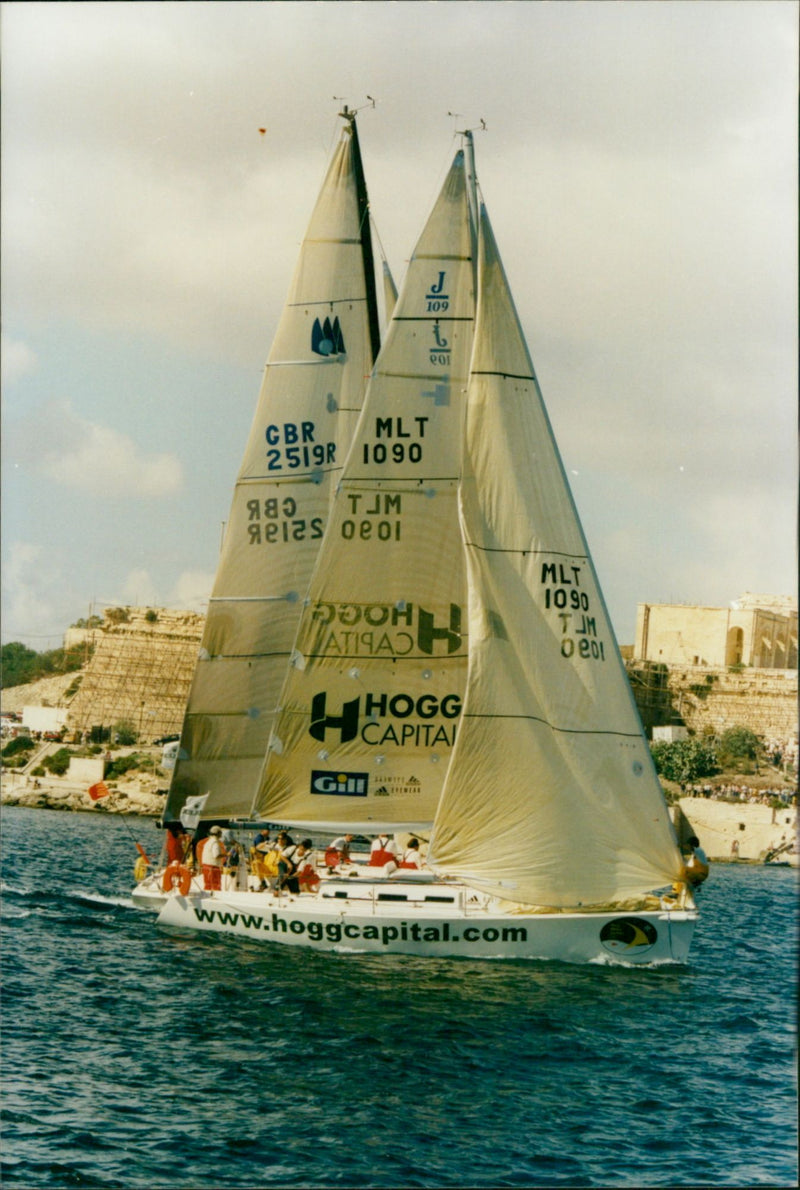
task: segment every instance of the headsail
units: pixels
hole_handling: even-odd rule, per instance
[[[473,266],[463,153],[458,153],[416,248],[368,392],[339,488],[299,629],[295,657],[274,729],[257,808],[260,815],[285,822],[418,824],[432,821],[452,746],[466,675],[464,560],[458,525],[457,500],[464,398],[473,325]]]
[[[203,818],[250,814],[306,587],[328,517],[332,488],[338,478],[361,407],[367,377],[374,363],[378,326],[367,211],[354,116],[345,111],[347,122],[329,167],[304,240],[291,289],[271,351],[234,494],[164,817],[176,819],[187,797],[207,796]]]
[[[459,505],[468,564],[470,660],[464,714],[434,829],[428,860],[439,870],[521,903],[571,907],[620,900],[664,885],[680,876],[680,856],[586,545],[486,213],[482,209],[475,339],[467,404],[464,471]]]

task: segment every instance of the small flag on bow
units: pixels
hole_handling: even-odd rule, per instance
[[[88,794],[93,801],[96,801],[110,794],[110,791],[104,782],[102,781],[94,784],[88,789]]]

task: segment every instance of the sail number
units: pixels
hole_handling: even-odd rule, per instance
[[[296,518],[297,504],[293,498],[289,497],[281,500],[274,498],[249,500],[247,504],[248,520],[247,528],[249,544],[270,544],[280,542],[287,543],[322,538],[324,525],[322,517]]]
[[[332,442],[321,443],[315,442],[315,424],[305,421],[300,423],[287,423],[267,426],[265,433],[267,447],[268,471],[294,470],[300,467],[318,467],[335,462],[336,444]]]
[[[401,541],[401,498],[400,494],[375,493],[371,500],[361,494],[348,492],[347,499],[350,505],[351,516],[344,519],[341,524],[341,536],[346,540]]]
[[[591,613],[591,600],[589,594],[581,585],[582,567],[578,565],[566,565],[562,563],[543,563],[541,577],[544,588],[544,608],[554,612],[558,623],[557,633],[560,638],[560,649],[562,656],[569,659],[576,656],[588,660],[605,661],[605,644],[598,638],[597,619]]]
[[[375,464],[380,465],[390,462],[397,464],[408,462],[416,464],[421,462],[423,457],[422,441],[425,437],[426,426],[429,420],[429,416],[416,416],[405,422],[402,416],[375,418],[374,441],[364,441],[362,452],[362,460],[365,465]]]

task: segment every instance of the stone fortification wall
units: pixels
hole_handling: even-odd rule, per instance
[[[763,860],[767,854],[788,843],[797,849],[797,808],[792,806],[776,809],[760,804],[734,803],[702,798],[683,798],[672,812],[679,841],[683,844],[692,832],[699,838],[701,846],[711,860]]]
[[[144,743],[180,731],[205,618],[195,613],[157,610],[157,620],[147,620],[148,608],[127,608],[127,621],[112,622],[107,619],[104,628],[95,632],[95,651],[87,667],[83,670],[80,686],[69,706],[68,727],[74,731],[87,731],[97,725],[109,726],[128,720]]]
[[[627,664],[628,674],[645,728],[650,732],[654,726],[684,723],[691,732],[698,734],[720,734],[730,727],[746,726],[767,740],[788,741],[797,739],[798,725],[797,699],[798,687],[796,671],[746,669],[735,673],[725,668],[691,666],[670,666],[633,661]]]
[[[696,734],[719,734],[733,726],[745,726],[769,740],[787,741],[797,738],[798,726],[797,696],[798,692],[797,672],[787,670],[747,670],[734,674],[727,670],[695,667],[669,667],[667,682],[672,704],[681,720]]]

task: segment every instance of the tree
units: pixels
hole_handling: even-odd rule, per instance
[[[3,688],[26,683],[32,679],[28,676],[32,673],[37,656],[36,652],[20,642],[12,642],[2,645],[1,655],[2,659],[2,682]]]
[[[723,732],[720,738],[719,749],[721,754],[736,759],[756,759],[760,746],[760,740],[755,732],[744,726],[734,726]]]
[[[2,646],[2,687],[7,688],[27,684],[43,677],[70,672],[81,668],[84,660],[84,649],[81,645],[70,649],[59,648],[38,653],[19,642],[12,642]]]
[[[130,720],[122,720],[115,725],[114,729],[116,742],[120,745],[125,746],[133,745],[137,740],[137,733],[133,724]]]
[[[657,741],[651,745],[651,751],[657,772],[666,779],[680,783],[687,783],[712,774],[718,771],[717,759],[713,747],[704,741],[696,739],[679,741]]]

